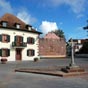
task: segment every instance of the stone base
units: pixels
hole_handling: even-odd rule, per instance
[[[73,72],[84,72],[85,70],[84,69],[77,66],[72,66],[74,67],[67,66],[66,68],[62,68],[61,71],[68,73]]]
[[[43,69],[27,69],[29,68],[25,69],[19,68],[21,69],[15,69],[15,72],[19,72],[32,73],[37,74],[50,75],[54,76],[67,77],[80,76],[88,75],[88,72],[84,71],[86,72],[68,72],[68,73],[61,71],[55,70],[57,71],[53,70],[51,70],[45,69],[47,70]],[[67,71],[68,71],[66,68],[64,69]]]

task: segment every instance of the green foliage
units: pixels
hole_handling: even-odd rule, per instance
[[[51,32],[53,32],[58,36],[65,39],[65,37],[64,32],[60,29],[56,30]]]
[[[80,49],[79,53],[86,54],[88,54],[88,42],[84,42],[83,47]]]

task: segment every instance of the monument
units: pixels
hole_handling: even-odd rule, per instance
[[[68,73],[71,72],[84,72],[85,70],[77,65],[76,65],[74,57],[74,45],[72,37],[71,40],[71,61],[68,67],[67,65],[66,67],[61,69],[61,71]]]

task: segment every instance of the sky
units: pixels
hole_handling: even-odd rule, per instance
[[[88,38],[88,36],[86,35],[88,35],[87,31],[83,30],[83,27],[87,25],[86,19],[87,21],[88,19],[88,0],[0,0],[0,17],[4,15],[6,13],[10,13],[16,16],[26,23],[27,24],[29,24],[33,26],[36,30],[41,32],[43,33],[42,36],[43,36],[49,32],[56,29],[60,29],[63,30],[64,33],[67,41],[68,40],[71,38],[76,39],[83,39]]]

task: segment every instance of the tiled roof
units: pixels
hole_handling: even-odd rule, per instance
[[[7,13],[1,17],[0,20],[0,27],[2,27],[1,21],[2,23],[3,21],[8,23],[7,28],[9,28],[16,29],[15,24],[20,24],[20,29],[18,30],[23,30],[28,31],[27,25],[28,26],[29,26],[33,27],[30,25],[25,24],[25,23],[15,16],[11,14]],[[37,31],[32,28],[31,32],[32,31],[38,33],[38,31]],[[41,34],[40,31],[39,33]]]

